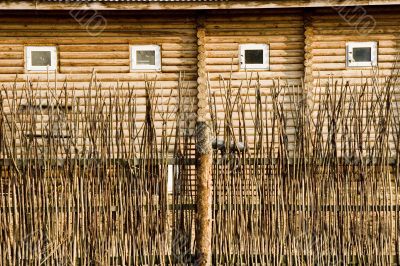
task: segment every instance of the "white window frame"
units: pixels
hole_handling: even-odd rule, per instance
[[[159,45],[131,45],[130,48],[130,52],[131,70],[136,71],[161,71],[161,50]],[[138,65],[136,62],[136,52],[138,51],[155,51],[155,65]]]
[[[239,46],[239,53],[240,69],[258,69],[269,70],[270,68],[269,59],[270,55],[269,54],[269,45],[267,44],[243,44]],[[246,64],[245,61],[245,51],[248,50],[263,50],[263,63],[261,64]]]
[[[57,67],[57,47],[55,46],[26,46],[25,49],[26,66],[26,70],[31,71],[56,71]],[[33,66],[32,63],[31,53],[35,51],[49,51],[51,54],[51,65],[47,66]]]
[[[348,42],[346,46],[346,58],[347,66],[350,67],[372,67],[377,66],[378,48],[378,43],[376,42]],[[371,61],[369,62],[354,62],[352,58],[353,48],[371,48]]]

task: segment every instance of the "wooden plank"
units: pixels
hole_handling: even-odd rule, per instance
[[[280,8],[328,7],[355,5],[375,6],[376,5],[396,5],[400,4],[400,1],[396,0],[359,0],[355,3],[344,2],[340,0],[333,0],[328,2],[317,0],[304,1],[290,0],[272,0],[267,2],[258,0],[247,1],[243,0],[239,0],[237,1],[212,1],[204,3],[205,2],[177,2],[173,3],[165,2],[131,2],[127,3],[113,2],[92,2],[88,3],[66,2],[58,3],[60,2],[32,2],[24,1],[9,3],[4,3],[0,4],[0,9],[9,10],[9,9],[24,10],[74,10],[78,9],[101,10],[202,10],[225,9],[233,10],[234,9],[257,9]]]

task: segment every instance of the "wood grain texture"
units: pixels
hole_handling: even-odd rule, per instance
[[[400,4],[399,0],[359,0],[355,2],[339,0],[324,1],[322,0],[291,0],[257,1],[240,0],[236,1],[199,1],[161,2],[149,1],[151,2],[139,1],[126,2],[114,1],[107,1],[83,3],[79,2],[39,2],[33,1],[5,2],[0,4],[0,10],[14,9],[29,10],[58,10],[81,9],[106,10],[201,10],[228,9],[232,10],[237,9],[264,9],[287,8],[325,7],[328,6],[332,7],[353,5],[368,5],[372,6],[381,5],[393,5]]]

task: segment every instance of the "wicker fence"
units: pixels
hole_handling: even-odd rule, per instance
[[[186,97],[183,81],[179,87],[170,90],[167,97],[161,96],[155,83],[147,82],[146,109],[144,113],[137,112],[135,90],[105,89],[93,81],[80,99],[67,86],[59,91],[49,89],[42,95],[29,82],[22,93],[13,88],[3,88],[0,115],[1,128],[0,265],[136,265],[195,264],[194,253],[196,182],[196,163],[193,150],[196,144],[191,112],[194,102]],[[260,88],[257,82],[232,90],[229,81],[221,82],[220,93],[210,93],[213,140],[213,234],[212,239],[213,261],[215,265],[326,264],[387,264],[398,261],[400,255],[399,178],[400,119],[396,91],[399,86],[394,75],[390,78],[369,80],[360,88],[341,81],[316,87],[311,105],[302,88],[278,84],[271,89]]]

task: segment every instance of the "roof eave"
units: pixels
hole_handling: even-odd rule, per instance
[[[0,9],[5,10],[63,10],[84,9],[107,10],[199,10],[222,9],[256,9],[279,8],[296,8],[319,7],[342,6],[364,6],[387,5],[400,5],[400,0],[360,0],[354,1],[332,0],[305,0],[301,1],[297,0],[281,0],[259,1],[233,0],[235,1],[185,2],[136,2],[130,1],[104,2],[62,2],[58,1],[50,2],[18,1],[19,2],[12,1],[0,2]]]

